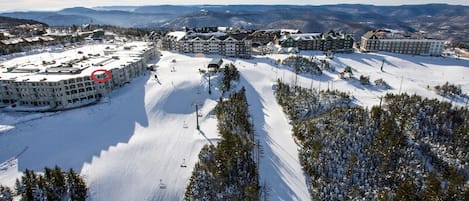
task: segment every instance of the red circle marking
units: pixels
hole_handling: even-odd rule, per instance
[[[94,70],[91,75],[91,79],[94,81],[98,82],[99,83],[103,83],[109,81],[111,79],[112,75],[110,71],[102,69],[97,69],[99,70]],[[106,75],[106,77],[102,79],[98,79],[93,75],[98,72],[104,72]]]

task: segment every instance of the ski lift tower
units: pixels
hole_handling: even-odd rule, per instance
[[[209,83],[208,87],[209,89],[208,88],[208,93],[211,94],[211,74],[212,73],[208,72],[208,85]]]
[[[200,130],[199,117],[201,117],[201,115],[199,115],[199,106],[203,105],[202,104],[200,101],[196,100],[194,100],[192,104],[195,105],[196,113],[195,111],[196,119],[196,129],[199,130]]]
[[[196,110],[196,126],[197,130],[200,130],[199,121],[198,108],[198,104],[197,103],[195,104]]]

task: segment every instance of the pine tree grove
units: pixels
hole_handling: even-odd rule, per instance
[[[20,180],[16,180],[15,187],[16,195],[20,197],[20,200],[29,201],[57,201],[61,200],[80,201],[85,201],[87,197],[87,189],[86,184],[82,177],[76,173],[71,168],[68,172],[64,172],[57,166],[53,169],[45,167],[44,174],[38,174],[31,170],[26,169]]]
[[[259,200],[259,192],[258,171],[257,166],[253,158],[254,139],[253,138],[253,127],[249,121],[248,106],[244,88],[239,92],[231,94],[227,100],[220,100],[216,108],[216,115],[218,119],[218,129],[223,139],[216,146],[212,145],[208,145],[204,147],[199,154],[199,161],[195,166],[190,182],[186,189],[185,200],[204,200],[208,201],[219,200]]]
[[[468,200],[469,160],[469,111],[465,108],[458,108],[448,103],[406,94],[398,95],[386,94],[382,107],[376,106],[370,110],[357,106],[349,107],[348,95],[335,91],[317,91],[287,85],[279,81],[276,91],[278,101],[292,121],[294,135],[300,146],[300,160],[309,178],[313,200],[460,200]]]

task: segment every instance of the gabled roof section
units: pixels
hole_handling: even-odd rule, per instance
[[[225,39],[223,40],[226,41],[237,41],[237,39],[233,38],[235,37],[229,36]]]
[[[207,40],[212,41],[220,41],[220,39],[214,36],[211,37]]]
[[[177,31],[173,32],[170,32],[166,35],[173,38],[177,41],[178,41],[182,39],[186,36],[186,32],[182,31]]]
[[[365,33],[362,37],[366,39],[372,39],[373,35],[375,39],[376,37],[374,33],[374,31],[369,31]]]

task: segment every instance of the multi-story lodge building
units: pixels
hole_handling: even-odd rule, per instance
[[[217,31],[218,32],[211,32],[205,33],[181,31],[169,32],[161,41],[162,49],[184,53],[218,54],[224,56],[231,57],[250,58],[252,54],[252,42],[248,39],[248,35],[245,33],[229,33]]]
[[[323,51],[344,52],[352,52],[354,40],[351,34],[331,31],[326,33],[312,33],[290,34],[286,34],[275,40],[275,43],[280,46],[286,48],[294,47],[303,50],[319,50]]]
[[[91,47],[94,49],[88,49],[91,53],[73,50],[62,53],[51,60],[41,60],[34,62],[27,62],[16,64],[5,64],[0,70],[0,106],[7,107],[17,110],[33,111],[44,110],[42,111],[58,110],[77,107],[96,102],[102,97],[107,95],[113,90],[129,82],[134,78],[142,74],[146,68],[146,62],[152,57],[156,56],[156,49],[152,43],[138,42],[127,43],[123,46],[107,47],[97,51],[98,47]],[[110,71],[111,77],[108,81],[102,82],[97,82],[106,79]]]
[[[417,55],[438,56],[442,56],[445,40],[432,39],[428,38],[421,34],[406,34],[392,31],[388,30],[374,30],[366,33],[361,37],[361,42],[360,47],[361,51],[368,52],[382,51],[398,53],[405,54]]]
[[[253,46],[264,46],[280,37],[281,35],[290,34],[298,34],[300,30],[294,29],[265,29],[263,30],[256,30],[249,34],[250,39],[252,40]]]

